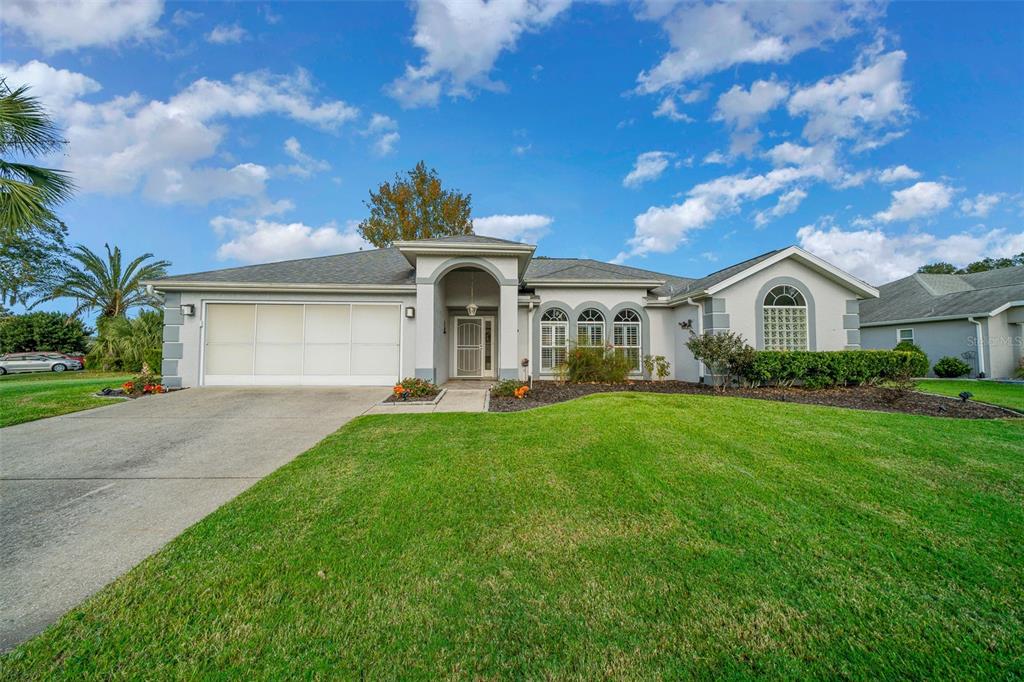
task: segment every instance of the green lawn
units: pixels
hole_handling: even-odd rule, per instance
[[[110,404],[112,399],[94,397],[95,392],[105,387],[118,387],[130,377],[122,373],[112,373],[84,371],[80,372],[17,374],[4,375],[0,380],[0,427],[7,426]]]
[[[247,678],[667,678],[694,677],[947,678],[1006,679],[1024,671],[1024,421],[951,420],[709,396],[609,394],[514,414],[377,415],[357,419],[210,516],[0,663],[0,678]]]
[[[917,386],[919,390],[949,396],[957,396],[964,391],[972,392],[974,400],[998,405],[1024,412],[1024,384],[1017,384],[997,383],[990,381],[956,380],[928,380],[918,382]]]

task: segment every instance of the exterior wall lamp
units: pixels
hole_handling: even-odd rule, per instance
[[[409,306],[404,308],[405,317],[411,319],[415,317],[415,307]]]
[[[180,313],[184,316],[195,316],[195,304],[181,304],[180,307]]]

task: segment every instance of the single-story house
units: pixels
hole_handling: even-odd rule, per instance
[[[967,274],[915,274],[881,286],[879,298],[863,302],[861,309],[861,342],[865,349],[888,349],[905,340],[913,342],[927,354],[932,366],[944,355],[962,359],[973,368],[971,375],[998,378],[1012,377],[1022,358],[1024,330],[1024,266]]]
[[[571,345],[614,346],[631,359],[636,377],[643,376],[643,356],[660,355],[670,360],[673,378],[696,381],[703,370],[684,345],[691,331],[735,330],[758,348],[828,350],[860,347],[858,305],[877,296],[875,288],[794,245],[757,256],[696,280],[587,259],[534,257],[535,245],[473,235],[399,242],[387,248],[172,276],[149,283],[164,295],[165,320],[162,375],[168,386],[239,385],[387,385],[410,375],[441,383],[454,378],[553,378]]]

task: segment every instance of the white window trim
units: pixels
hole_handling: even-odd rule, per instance
[[[595,309],[589,308],[585,311],[593,310],[600,318],[600,320],[582,319],[583,312],[577,318],[577,327],[576,342],[578,346],[592,348],[603,348],[606,343],[606,323],[603,313]],[[591,334],[589,330],[597,328],[600,332],[600,342],[596,344],[590,344]],[[585,330],[587,343],[582,343],[581,339],[584,335]]]
[[[639,318],[635,321],[615,321],[613,316],[613,333],[611,341],[615,350],[624,349],[631,349],[635,348],[637,351],[637,364],[630,372],[635,375],[641,371],[643,359],[641,355],[643,346],[642,333],[642,320],[637,312],[630,309]],[[622,340],[627,340],[628,336],[625,332],[625,328],[635,325],[636,331],[636,345],[621,345],[615,344],[616,331],[623,327]]]
[[[568,353],[569,333],[568,315],[564,311],[561,311],[566,320],[546,320],[542,319],[540,323],[540,369],[542,372],[553,373],[557,368],[557,363],[550,366],[544,366],[544,349],[553,349],[552,354],[552,360],[556,359],[554,350],[561,349],[564,353]],[[563,331],[564,344],[560,345],[554,343],[557,337],[556,331],[560,327]],[[544,340],[545,328],[550,328],[551,332],[550,336],[552,343],[548,345],[544,345]]]
[[[915,335],[914,328],[910,327],[905,327],[901,328],[896,328],[896,343],[898,344],[906,339],[901,338],[901,332],[906,331],[910,331],[910,337],[909,341],[912,343],[915,343]]]

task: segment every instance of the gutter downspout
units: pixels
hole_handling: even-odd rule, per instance
[[[985,375],[985,364],[984,343],[983,332],[981,322],[972,317],[968,317],[968,322],[976,325],[977,331],[978,355],[978,362],[979,366],[978,371],[979,375]]]
[[[696,334],[701,335],[702,333],[702,327],[703,309],[701,304],[694,301],[693,297],[687,297],[687,303],[696,307],[698,312],[697,314],[696,327]],[[704,366],[702,362],[698,360],[698,380],[702,382],[704,375]]]
[[[533,318],[535,313],[534,308],[534,302],[531,300],[528,305],[528,332],[527,367],[527,377],[526,379],[531,388],[533,384],[533,370],[532,337]]]

